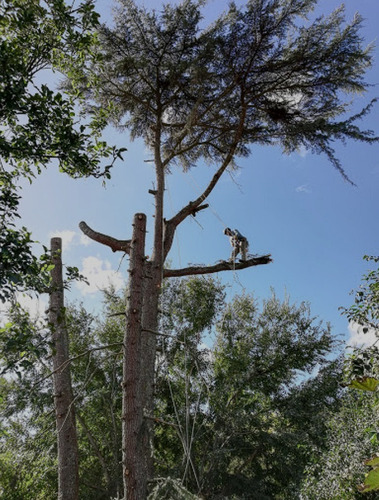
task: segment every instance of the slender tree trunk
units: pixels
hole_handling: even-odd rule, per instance
[[[144,437],[146,433],[146,419],[144,419],[144,402],[142,382],[143,378],[142,373],[143,369],[142,360],[142,317],[144,297],[145,263],[145,247],[146,215],[137,213],[134,217],[133,232],[130,255],[130,294],[128,298],[126,314],[126,327],[124,341],[123,376],[123,407],[122,411],[123,427],[123,456],[124,500],[144,500],[147,496],[147,488],[148,474],[144,452]]]
[[[145,416],[153,417],[154,413],[155,375],[156,351],[156,336],[153,332],[157,332],[158,328],[158,321],[157,312],[159,307],[159,303],[161,280],[161,269],[155,271],[149,262],[149,271],[144,296],[143,321],[143,328],[142,335],[143,349],[142,353],[143,371],[141,375],[142,379],[141,381],[143,390],[143,405]],[[143,440],[144,452],[144,457],[149,480],[154,479],[153,448],[153,444],[154,424],[152,419],[148,417],[145,421]]]
[[[58,500],[77,500],[79,486],[78,463],[78,452],[73,393],[71,382],[69,358],[69,342],[65,319],[64,296],[62,269],[62,242],[61,238],[51,238],[51,245],[52,263],[54,267],[51,272],[52,280],[52,290],[50,294],[49,317],[54,348],[53,360],[54,380],[54,389],[56,418],[58,453]]]

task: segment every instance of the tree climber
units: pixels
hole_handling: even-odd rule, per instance
[[[229,236],[230,243],[232,247],[232,251],[231,255],[230,260],[234,261],[239,253],[242,255],[240,260],[245,261],[247,257],[247,253],[249,244],[247,238],[242,235],[237,229],[232,230],[227,227],[224,231],[225,235]]]

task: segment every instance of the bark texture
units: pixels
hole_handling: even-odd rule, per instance
[[[77,500],[79,487],[78,462],[78,451],[73,392],[71,382],[69,356],[69,342],[65,319],[63,278],[62,273],[62,242],[61,238],[51,238],[51,251],[53,268],[51,272],[52,284],[50,295],[49,314],[49,320],[54,348],[53,359],[54,385],[58,454],[58,500]]]
[[[144,500],[147,496],[147,489],[148,473],[146,465],[144,445],[146,432],[145,428],[143,387],[142,383],[144,379],[142,375],[143,368],[142,361],[142,340],[141,336],[142,328],[142,318],[144,302],[145,245],[146,219],[145,214],[136,214],[134,218],[133,233],[131,244],[129,274],[130,272],[130,293],[128,297],[126,313],[126,326],[124,339],[123,374],[123,407],[122,412],[123,426],[123,456],[124,500]]]

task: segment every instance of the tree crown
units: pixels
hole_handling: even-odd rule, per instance
[[[361,131],[354,123],[369,111],[371,103],[360,113],[346,119],[349,104],[345,94],[365,91],[364,73],[371,63],[371,47],[364,47],[360,31],[362,20],[358,14],[350,23],[345,24],[343,6],[330,15],[300,24],[299,19],[306,19],[317,0],[249,0],[242,9],[232,3],[227,11],[208,27],[202,29],[201,1],[186,0],[177,6],[164,5],[160,14],[137,6],[133,0],[120,0],[114,27],[101,29],[102,55],[99,86],[94,96],[109,109],[116,125],[129,130],[132,138],[141,137],[155,153],[160,152],[164,167],[175,161],[188,168],[201,158],[211,162],[232,161],[235,156],[248,154],[251,144],[279,144],[286,154],[302,147],[317,153],[325,153],[343,176],[347,178],[331,146],[333,140],[351,138],[369,142],[377,140],[371,131]]]

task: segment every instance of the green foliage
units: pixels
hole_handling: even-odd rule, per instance
[[[364,92],[367,87],[363,75],[371,63],[371,47],[365,48],[359,31],[363,20],[358,15],[346,25],[342,6],[327,17],[320,17],[311,22],[304,22],[317,0],[277,0],[249,1],[241,8],[232,2],[228,11],[207,28],[200,28],[202,1],[187,0],[177,5],[164,5],[160,13],[137,6],[133,0],[120,0],[112,28],[102,27],[100,31],[101,73],[97,62],[73,83],[82,87],[90,99],[109,110],[116,126],[128,129],[132,138],[141,137],[154,152],[159,147],[164,168],[171,163],[179,163],[186,169],[202,158],[207,161],[232,163],[235,156],[247,155],[251,144],[279,144],[286,154],[303,147],[316,153],[325,153],[344,178],[349,179],[333,151],[332,141],[350,139],[372,142],[378,140],[371,131],[361,131],[355,123],[370,111],[372,103],[351,118],[343,118],[350,103],[345,94]],[[84,88],[93,74],[100,74],[96,89]]]
[[[193,498],[197,493],[206,498],[247,498],[253,490],[262,498],[296,498],[304,467],[312,449],[325,445],[326,415],[338,408],[338,384],[339,364],[327,362],[326,358],[335,344],[328,328],[314,321],[306,305],[294,306],[273,296],[261,306],[250,295],[237,296],[230,304],[226,302],[224,286],[211,278],[171,279],[165,286],[162,296],[160,333],[158,337],[159,353],[157,362],[155,434],[156,481],[151,490],[152,498]],[[92,500],[116,498],[122,490],[121,451],[121,383],[122,379],[121,352],[124,326],[123,322],[124,298],[109,289],[105,294],[104,320],[99,320],[78,305],[67,307],[67,322],[70,338],[71,373],[75,397],[80,457],[80,497]],[[41,357],[29,352],[30,364],[20,369],[23,377],[2,378],[0,434],[0,486],[10,499],[13,490],[28,498],[28,491],[50,500],[56,489],[54,416],[51,411],[52,393],[49,353]],[[14,319],[15,324],[28,323],[37,346],[40,330],[25,315]],[[15,373],[19,359],[15,351],[11,373]],[[211,348],[206,346],[215,334],[217,340]],[[2,344],[1,359],[6,359],[6,346]],[[15,470],[25,470],[25,474],[16,474]]]
[[[81,94],[72,95],[53,90],[43,82],[48,77],[54,79],[53,71],[67,74],[84,66],[90,54],[94,53],[97,42],[96,30],[99,15],[95,12],[92,0],[73,6],[67,6],[63,0],[32,1],[18,0],[4,0],[0,6],[0,219],[0,301],[10,300],[18,290],[32,289],[40,292],[45,287],[48,274],[45,255],[40,260],[33,255],[31,235],[26,228],[16,227],[17,210],[20,197],[17,190],[17,182],[23,176],[31,182],[34,176],[54,161],[58,163],[60,169],[74,177],[92,176],[109,178],[112,165],[117,158],[121,158],[123,150],[108,146],[101,138],[101,133],[106,124],[103,110],[101,121],[95,114],[94,119],[80,122],[75,106]],[[109,164],[102,165],[105,158]]]
[[[327,423],[328,429],[327,439],[324,447],[315,452],[313,459],[313,464],[307,467],[307,474],[300,496],[305,500],[337,500],[341,499],[348,500],[358,499],[362,497],[358,490],[358,485],[363,482],[367,468],[365,464],[366,458],[373,455],[377,449],[378,443],[377,437],[378,429],[378,408],[377,403],[373,403],[372,394],[353,391],[347,391],[342,400],[342,406],[338,412],[330,416]],[[369,500],[377,498],[377,493],[368,493],[364,496]]]
[[[17,303],[14,303],[8,313],[9,321],[0,330],[0,348],[3,358],[2,360],[1,373],[11,371],[21,378],[24,371],[32,367],[36,360],[43,358],[48,354],[49,348],[49,333],[43,321],[38,320],[34,321],[30,318],[30,314]]]
[[[200,298],[192,294],[192,309],[186,309],[185,292],[182,309],[180,305],[181,295],[169,291],[164,292],[164,314],[161,328],[164,333],[183,331],[183,336],[162,339],[162,355],[159,359],[158,378],[156,449],[157,473],[163,476],[184,477],[189,491],[200,492],[206,498],[249,498],[249,492],[254,491],[259,498],[295,498],[302,476],[303,467],[313,446],[321,445],[325,434],[324,417],[328,408],[338,407],[336,399],[339,392],[337,377],[338,364],[329,364],[325,359],[335,345],[328,327],[315,324],[306,305],[292,306],[286,300],[283,304],[274,296],[260,308],[255,300],[246,295],[237,297],[228,305],[220,303],[216,309],[214,300],[209,303],[214,325],[217,318],[217,340],[213,349],[207,349],[202,344],[206,338],[206,330],[199,333],[197,327],[197,314],[204,306]],[[203,280],[202,286],[215,291],[213,280]],[[317,366],[320,372],[314,377],[305,376]],[[218,289],[218,300],[223,299],[223,289]],[[194,284],[183,280],[181,287]]]
[[[363,332],[367,333],[369,329],[373,329],[378,337],[379,329],[379,269],[370,271],[367,275],[363,275],[363,282],[359,288],[355,295],[355,302],[349,309],[341,308],[349,321],[353,322],[363,328]],[[352,352],[347,356],[344,363],[344,383],[349,387],[363,391],[376,392],[379,382],[379,352],[378,348],[375,344],[368,347],[362,348],[355,347]],[[366,460],[367,465],[372,466],[372,470],[367,473],[364,481],[358,489],[362,492],[379,491],[379,470],[375,459],[371,460]],[[371,442],[378,445],[377,437],[376,426],[373,431]],[[365,256],[365,260],[377,263],[379,261],[379,257]],[[376,394],[372,394],[372,405],[377,408]]]
[[[348,354],[344,363],[344,384],[348,386],[353,386],[355,382],[361,383],[365,381],[374,380],[379,380],[379,351],[377,345],[373,345],[366,348],[355,348],[352,353]],[[360,389],[367,390],[362,387],[359,387]]]
[[[356,323],[362,327],[364,333],[367,333],[368,328],[372,328],[379,332],[379,268],[370,271],[362,277],[362,282],[355,294],[354,304],[348,308],[341,308],[343,314],[347,317],[349,321]],[[371,256],[364,256],[365,260],[370,262],[377,263],[379,262],[379,257]]]
[[[372,468],[366,475],[365,479],[364,484],[359,487],[359,491],[365,493],[371,491],[375,491],[379,490],[379,460],[376,456],[368,460],[364,463]]]
[[[69,71],[72,65],[84,65],[89,52],[93,51],[96,43],[95,29],[98,24],[98,14],[94,12],[92,1],[83,2],[75,8],[67,6],[63,0],[50,0],[43,2],[36,0],[29,2],[22,0],[7,0],[0,5],[0,63],[2,77],[0,81],[0,122],[1,126],[0,139],[0,157],[9,165],[30,178],[34,175],[30,166],[35,165],[39,173],[41,166],[47,166],[54,158],[58,160],[61,169],[74,176],[109,176],[109,170],[120,151],[106,145],[100,138],[101,129],[93,124],[76,126],[77,119],[74,106],[75,102],[74,98],[52,90],[45,84],[40,83],[44,70],[58,70],[64,73]],[[99,166],[102,157],[113,157],[112,163],[103,169]]]
[[[197,500],[200,498],[187,491],[183,486],[179,480],[175,480],[170,478],[159,478],[155,480],[155,485],[152,491],[148,497],[148,500],[171,500],[175,498],[175,500]]]
[[[17,212],[20,196],[18,195],[13,175],[0,171],[0,286],[0,300],[4,302],[14,297],[15,292],[27,289],[31,289],[42,292],[46,289],[49,283],[49,263],[46,261],[48,255],[44,254],[39,258],[33,255],[32,246],[33,241],[30,234],[24,226],[20,229],[16,227],[16,219],[19,217]]]
[[[354,323],[363,328],[363,332],[367,333],[369,329],[373,329],[377,336],[379,332],[379,269],[370,271],[367,275],[363,275],[363,281],[355,295],[355,303],[349,308],[342,308],[342,314],[346,315],[349,321]],[[379,352],[378,348],[375,344],[365,348],[356,347],[346,358],[344,365],[344,384],[352,386],[360,384],[359,389],[366,390],[374,390],[373,385],[375,380],[379,381]],[[377,263],[379,258],[364,256],[365,260]]]
[[[120,387],[122,375],[120,353],[123,327],[121,319],[108,324],[106,328],[80,306],[69,306],[66,311],[70,340],[70,355],[74,358],[70,366],[74,391],[79,443],[80,475],[80,497],[92,500],[108,499],[117,496],[122,489],[121,458],[121,400]],[[18,351],[10,352],[6,342],[1,344],[0,363],[15,361],[9,367],[7,379],[1,379],[0,393],[4,397],[0,404],[0,466],[0,490],[5,498],[45,499],[50,500],[56,498],[57,480],[55,419],[53,409],[53,387],[51,377],[51,347],[44,337],[45,353],[29,351],[26,355],[29,362],[25,366],[20,363],[23,359]],[[28,323],[31,338],[26,339],[28,346],[31,341],[39,348],[38,335],[42,336],[45,332],[25,314],[13,318],[13,331],[18,328],[24,332]],[[117,337],[118,342],[106,342],[104,349],[99,349],[107,335]],[[13,376],[20,372],[20,377]]]

